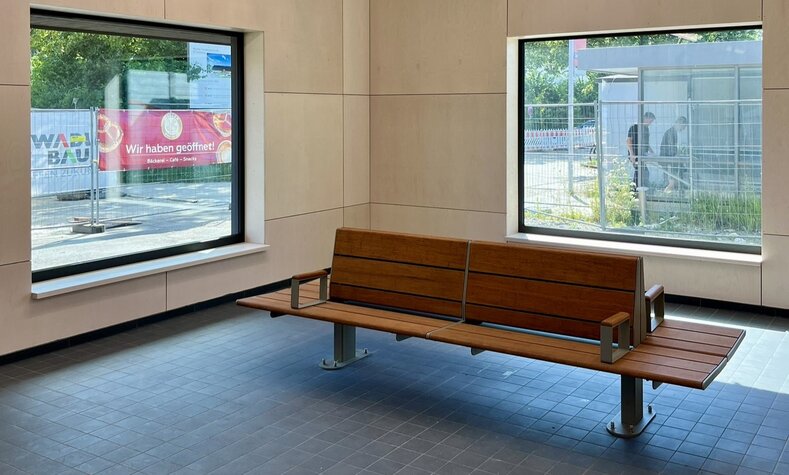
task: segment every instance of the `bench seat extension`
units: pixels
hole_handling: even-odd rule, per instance
[[[290,288],[282,291],[241,299],[236,302],[240,305],[281,314],[293,315],[345,325],[393,333],[400,335],[407,336],[426,338],[428,333],[444,327],[452,323],[451,321],[385,310],[329,301],[317,306],[307,307],[300,309],[291,308],[291,295]],[[304,303],[318,298],[318,284],[311,282],[303,286],[299,296],[300,301]]]
[[[612,364],[601,362],[599,348],[593,344],[464,323],[443,328],[430,333],[430,339],[438,341],[573,366],[617,374],[624,376],[663,382],[703,390],[727,363],[729,353],[733,352],[743,336],[721,336],[719,343],[726,342],[727,346],[711,345],[705,352],[678,350],[682,342],[681,338],[687,338],[686,342],[697,340],[699,335],[714,335],[714,333],[702,333],[698,330],[682,330],[671,328],[672,339],[648,336],[646,341]],[[714,332],[718,327],[690,324],[695,328]],[[684,322],[665,320],[663,325],[688,325]]]

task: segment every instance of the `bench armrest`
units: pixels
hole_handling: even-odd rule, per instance
[[[328,272],[324,270],[319,270],[311,272],[294,275],[291,280],[291,308],[295,309],[299,309],[320,304],[326,302],[328,299]],[[299,303],[299,290],[301,284],[320,278],[319,289],[319,299],[302,304]]]
[[[601,361],[605,363],[613,363],[630,351],[630,315],[624,312],[620,312],[604,320],[600,324],[600,349]],[[614,328],[618,328],[618,347],[614,350],[613,333]]]
[[[625,321],[629,320],[629,314],[625,312],[620,312],[610,317],[609,317],[601,322],[601,326],[613,327],[621,325]]]
[[[317,270],[315,271],[299,274],[293,275],[292,279],[300,281],[302,283],[320,278],[326,276],[328,276],[328,272],[325,270]]]
[[[645,292],[646,310],[646,314],[648,322],[647,331],[651,333],[664,321],[665,307],[665,302],[664,287],[657,283]],[[654,309],[654,318],[652,317],[653,313]]]

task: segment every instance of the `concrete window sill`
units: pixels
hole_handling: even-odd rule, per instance
[[[506,237],[507,242],[541,244],[579,250],[603,252],[613,252],[634,255],[683,259],[744,265],[749,266],[761,266],[762,256],[758,254],[754,254],[720,251],[642,244],[587,239],[526,233],[517,233]]]
[[[265,251],[269,246],[264,244],[246,243],[239,243],[185,254],[111,268],[34,283],[31,290],[32,299],[38,300],[105,285],[190,267]]]

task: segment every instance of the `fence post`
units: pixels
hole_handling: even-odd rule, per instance
[[[604,168],[604,157],[602,143],[602,109],[600,101],[596,100],[594,103],[595,129],[595,147],[597,158],[598,184],[599,194],[599,217],[601,230],[607,229],[606,205],[605,171]]]
[[[95,202],[98,194],[96,190],[96,177],[94,173],[94,159],[91,159],[90,174],[90,192],[91,214],[90,226],[93,227],[97,225],[98,221],[96,215],[96,207]],[[95,141],[95,134],[94,139]]]
[[[95,196],[95,220],[94,225],[98,225],[99,219],[99,210],[100,188],[98,169],[98,155],[99,151],[97,134],[98,122],[98,109],[95,107],[91,107],[91,131],[93,139],[92,146],[92,165],[91,172],[94,177],[95,175],[95,186],[91,193]]]
[[[689,177],[688,177],[691,201],[694,197],[694,177],[693,154],[693,124],[694,126],[693,117],[693,104],[689,98],[688,101],[688,129],[688,171]]]
[[[575,52],[575,43],[571,38],[568,42],[568,124],[567,122],[568,136],[567,144],[568,150],[568,191],[571,196],[574,194],[574,171],[573,169],[575,142],[574,137],[575,130],[574,121],[574,93],[575,71],[575,64],[574,60]]]
[[[83,234],[103,233],[105,230],[105,226],[99,223],[99,200],[100,194],[99,190],[100,186],[98,171],[98,154],[99,150],[97,132],[97,118],[98,120],[97,108],[91,106],[90,110],[91,116],[91,132],[92,136],[91,153],[92,155],[89,167],[90,179],[90,196],[91,216],[90,221],[87,225],[84,223],[75,224],[72,228],[72,232]]]
[[[739,197],[740,187],[740,175],[739,170],[740,166],[740,119],[741,121],[740,112],[740,106],[741,102],[739,100],[735,102],[734,111],[734,164],[734,168],[735,190]],[[739,81],[739,68],[736,69],[738,76],[738,83]]]

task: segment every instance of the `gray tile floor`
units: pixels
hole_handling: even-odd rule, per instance
[[[227,304],[9,365],[0,366],[0,474],[132,473],[227,474],[324,474],[671,473],[789,473],[789,319],[723,310],[670,305],[669,315],[746,327],[749,334],[733,361],[708,390],[699,391],[664,385],[654,392],[648,385],[644,398],[654,404],[659,415],[642,436],[633,440],[614,439],[602,426],[617,411],[619,380],[612,375],[491,353],[471,357],[467,349],[416,339],[395,343],[393,335],[360,330],[357,341],[375,354],[338,372],[322,371],[316,363],[331,352],[332,325],[288,316],[272,320],[267,314]]]

